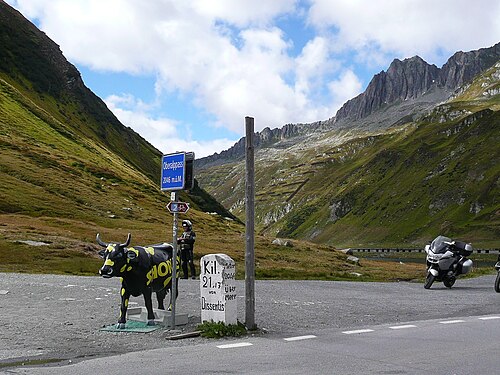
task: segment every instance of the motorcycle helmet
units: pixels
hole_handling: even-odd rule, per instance
[[[192,223],[188,220],[183,220],[182,222],[182,226],[187,228],[189,230],[193,229],[192,228]]]

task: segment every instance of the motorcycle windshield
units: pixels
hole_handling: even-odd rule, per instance
[[[438,236],[432,241],[431,246],[431,251],[436,254],[444,254],[448,249],[448,244],[445,242],[451,242],[451,239],[447,237],[442,236]]]

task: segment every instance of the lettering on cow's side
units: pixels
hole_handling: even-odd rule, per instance
[[[169,259],[169,260],[161,262],[157,265],[154,265],[146,275],[147,279],[147,283],[145,283],[149,286],[153,281],[159,277],[163,277],[167,275],[172,274],[172,268],[173,268],[171,259]],[[178,266],[179,264],[179,258],[177,264]],[[170,276],[169,281],[171,278]],[[179,275],[178,273],[177,276]]]

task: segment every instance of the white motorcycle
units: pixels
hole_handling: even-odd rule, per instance
[[[458,276],[466,274],[472,269],[473,261],[467,258],[473,251],[472,245],[461,241],[455,241],[443,236],[438,236],[433,240],[431,244],[425,246],[427,270],[427,273],[424,288],[429,289],[435,281],[442,281],[447,288],[451,288],[454,284]]]

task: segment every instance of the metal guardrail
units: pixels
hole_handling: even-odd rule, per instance
[[[389,253],[398,252],[410,252],[423,253],[425,252],[423,248],[349,248],[353,252],[362,252],[360,253],[369,252],[383,253],[385,252]],[[472,253],[483,254],[500,254],[500,249],[494,248],[496,249],[474,249]]]

